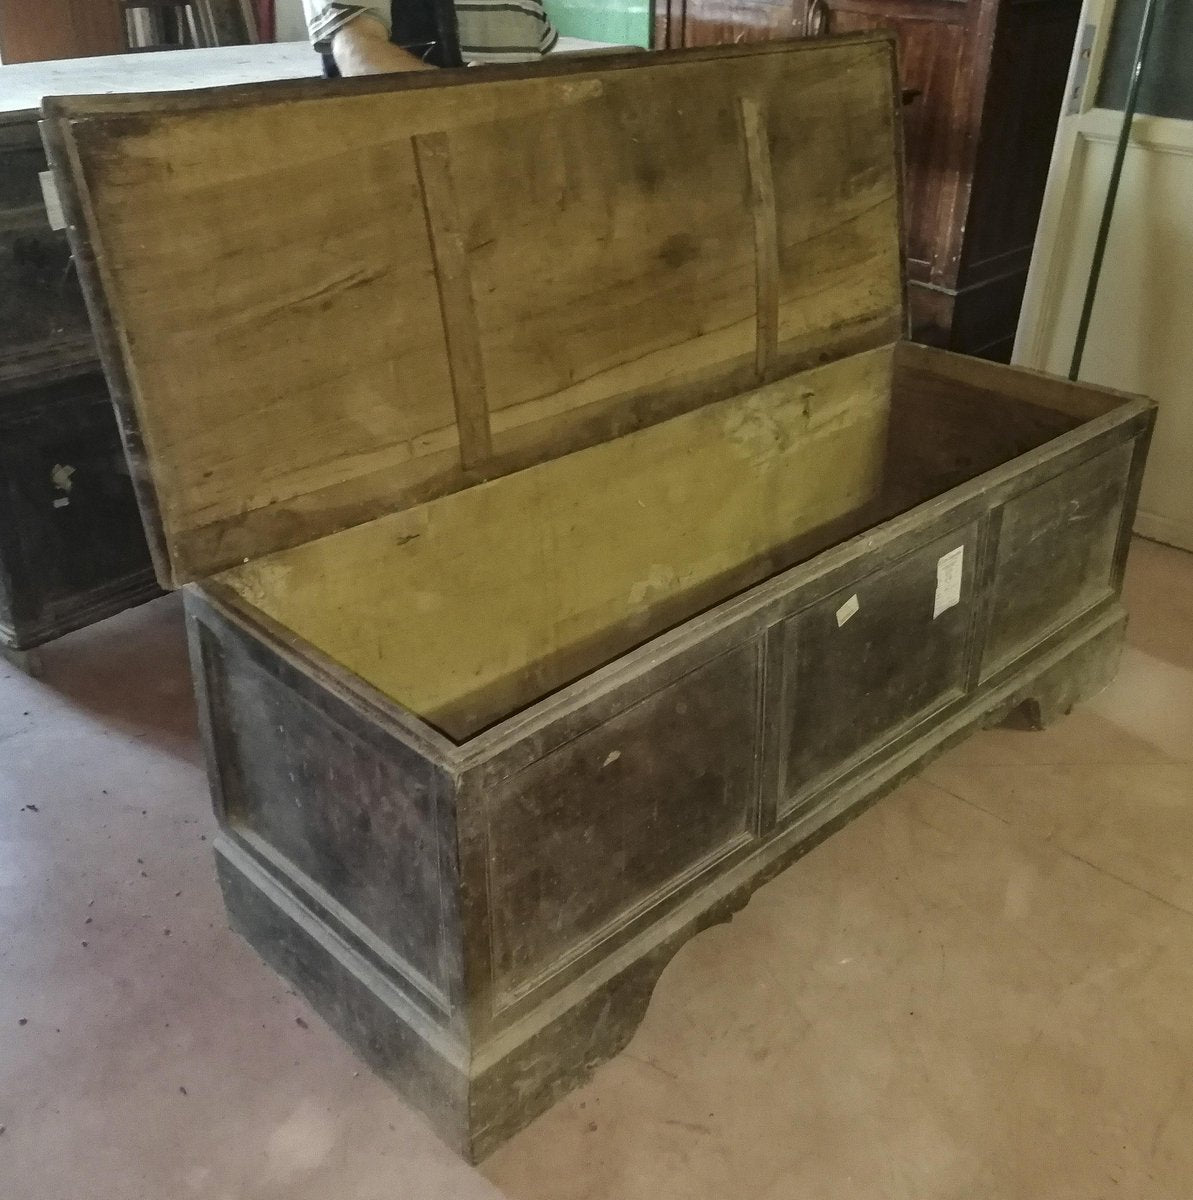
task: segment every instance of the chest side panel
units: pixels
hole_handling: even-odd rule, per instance
[[[1063,473],[1016,498],[1004,507],[998,539],[997,574],[990,633],[982,666],[986,676],[1003,667],[1051,631],[1112,595],[1116,588],[1115,567],[1121,533],[1124,499],[1128,488],[1132,446],[1121,443],[1072,471]]]
[[[224,826],[244,841],[311,904],[327,913],[346,935],[380,958],[381,966],[445,1012],[450,985],[442,896],[445,872],[439,848],[437,806],[446,786],[442,775],[413,749],[359,717],[349,706],[319,690],[267,652],[256,652],[219,625],[197,624],[197,661],[209,707],[209,730],[219,766],[218,810]]]

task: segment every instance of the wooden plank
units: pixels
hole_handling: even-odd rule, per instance
[[[904,492],[908,503],[933,495],[1037,447],[1087,421],[1097,419],[1125,405],[1148,406],[1149,402],[1110,389],[1096,389],[1030,370],[1009,367],[910,343],[899,343],[894,354],[891,436],[891,459],[903,473],[911,490]],[[991,421],[990,412],[997,411],[998,421]]]
[[[450,156],[445,134],[423,134],[412,139],[432,251],[434,255],[459,436],[461,464],[466,468],[481,466],[492,454],[492,445],[483,366],[469,268],[465,250],[460,212],[452,179]]]
[[[186,164],[169,157],[149,166],[125,159],[126,178],[157,177],[143,210],[97,199],[80,164],[76,177],[93,226],[105,232],[92,243],[122,359],[128,368],[134,422],[144,441],[144,459],[133,459],[152,484],[169,554],[171,582],[178,584],[205,572],[195,564],[251,556],[259,533],[253,512],[265,509],[264,536],[304,540],[326,530],[303,499],[315,498],[316,509],[377,515],[381,495],[416,487],[429,475],[448,471],[458,463],[454,405],[433,263],[410,142],[402,139],[293,164],[284,150],[271,153],[276,170],[260,175],[246,162],[245,175],[216,188],[203,185],[204,161],[221,162],[216,145],[199,137]],[[270,158],[274,128],[249,129],[239,148],[262,163]],[[329,168],[365,177],[362,185],[330,197],[324,176]],[[77,149],[76,126],[64,130]]]
[[[1041,642],[1045,635],[1116,592],[1115,558],[1133,453],[1131,444],[1122,443],[1072,470],[1065,472],[1009,501],[1002,510],[995,562],[992,612],[982,669],[983,680]]]
[[[77,146],[75,248],[99,262],[99,296],[128,387],[114,389],[145,454],[136,469],[149,483],[169,558],[165,578],[177,584],[468,485],[487,456],[480,403],[487,402],[493,452],[484,474],[516,469],[730,395],[757,380],[759,263],[741,99],[769,117],[775,212],[775,283],[763,272],[765,370],[773,376],[884,344],[899,334],[901,311],[890,40],[880,37],[704,53],[598,59],[424,82],[377,80],[318,87],[290,84],[145,98],[103,97],[49,102],[50,123]],[[451,156],[451,194],[439,170],[429,235],[415,144]]]
[[[756,368],[759,381],[767,379],[772,369],[777,350],[778,332],[778,256],[775,195],[765,117],[754,97],[742,97],[741,109],[750,180],[755,242],[757,306],[756,317]]]
[[[1041,371],[1018,366],[1009,366],[910,342],[898,345],[896,356],[896,377],[919,381],[938,380],[945,388],[950,385],[959,403],[966,403],[972,407],[989,404],[992,396],[1012,403],[1021,402],[1062,414],[1076,421],[1090,420],[1113,410],[1125,401],[1141,399],[1138,395],[1103,387],[1093,387]]]

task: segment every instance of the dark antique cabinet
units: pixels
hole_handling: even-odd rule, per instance
[[[173,54],[163,53],[5,66],[0,89],[0,649],[26,666],[40,644],[159,594],[126,460],[65,231],[52,222],[39,177],[48,169],[37,125],[42,94],[56,92],[113,92],[188,87],[317,74],[318,62],[306,47],[254,46]]]
[[[901,82],[912,99],[905,109],[906,225],[912,337],[927,343],[1009,362],[1081,5],[1079,0],[791,0],[781,3],[756,3],[752,0],[658,0],[654,35],[658,46],[683,46],[889,28],[898,38]]]
[[[38,176],[47,169],[34,113],[0,114],[0,647],[17,657],[53,638],[158,593],[112,406],[99,364],[65,233],[51,229]]]
[[[49,101],[45,126],[164,585],[182,586],[219,835],[216,861],[232,924],[467,1156],[482,1156],[627,1042],[668,959],[687,938],[741,906],[756,887],[949,743],[1023,705],[1042,724],[1111,678],[1124,633],[1121,581],[1154,408],[1147,401],[906,342],[893,40],[872,35],[314,85],[276,85],[203,95]],[[178,224],[205,232],[178,245]]]
[[[95,369],[52,382],[24,380],[0,397],[0,611],[0,640],[16,657],[52,638],[159,594],[103,374]]]

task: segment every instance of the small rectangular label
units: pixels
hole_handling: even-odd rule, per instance
[[[51,230],[63,230],[67,228],[67,222],[61,204],[55,180],[52,171],[39,172],[39,179],[48,219]]]
[[[836,620],[838,627],[841,627],[857,613],[860,607],[857,595],[853,594],[845,603],[840,606],[836,612]]]
[[[960,602],[964,570],[964,546],[959,546],[939,558],[937,565],[937,578],[934,603],[933,620]]]

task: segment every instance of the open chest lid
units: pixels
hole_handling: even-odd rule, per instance
[[[897,91],[891,38],[863,36],[346,81],[269,84],[206,92],[47,99],[43,124],[163,585],[178,584],[639,428],[797,370],[895,340],[904,330]]]

